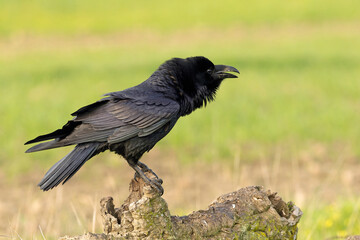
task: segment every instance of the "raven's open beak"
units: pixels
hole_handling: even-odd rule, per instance
[[[215,72],[221,79],[230,78],[237,78],[237,76],[230,73],[227,72],[233,72],[240,73],[237,69],[231,66],[223,65],[215,65]]]

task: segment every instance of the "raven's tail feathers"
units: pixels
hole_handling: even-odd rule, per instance
[[[42,190],[46,191],[51,189],[63,182],[63,184],[69,180],[82,166],[89,159],[96,154],[96,151],[99,147],[100,143],[85,143],[83,144],[78,144],[72,151],[59,161],[50,168],[41,181],[38,185]]]

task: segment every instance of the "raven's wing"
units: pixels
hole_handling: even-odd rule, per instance
[[[111,144],[124,141],[133,137],[137,136],[141,137],[149,135],[157,130],[175,118],[179,118],[179,111],[180,107],[177,102],[167,98],[154,97],[148,98],[143,97],[139,100],[128,98],[124,99],[114,96],[110,96],[100,101],[82,108],[72,114],[76,117],[67,123],[62,129],[57,130],[52,133],[40,136],[28,142],[30,143],[52,139],[56,140],[39,144],[29,149],[27,152],[31,152],[70,145],[91,142],[107,142]]]
[[[110,143],[114,143],[123,141],[135,136],[143,137],[151,134],[175,118],[179,118],[179,110],[180,108],[178,103],[169,99],[158,99],[150,98],[146,100],[122,99],[113,99],[106,104],[92,111],[85,113],[79,113],[73,121],[81,121],[83,125],[90,127],[96,132],[107,133],[111,131],[113,133],[108,135],[107,141]]]

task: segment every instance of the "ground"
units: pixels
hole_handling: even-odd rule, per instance
[[[292,163],[287,161],[280,155],[254,163],[242,163],[241,159],[235,160],[232,166],[218,163],[210,163],[199,161],[192,164],[182,164],[174,153],[168,152],[165,157],[157,150],[145,156],[145,162],[155,170],[164,181],[165,198],[173,214],[184,215],[196,210],[205,208],[219,195],[230,192],[239,188],[252,185],[262,185],[279,193],[285,201],[292,200],[304,211],[299,227],[299,239],[317,239],[324,234],[330,237],[342,232],[330,230],[335,227],[357,233],[359,224],[360,204],[354,194],[360,190],[360,167],[353,161],[339,161],[335,163],[312,159],[301,158]],[[41,236],[41,230],[49,240],[56,236],[81,234],[86,231],[97,232],[102,232],[102,224],[99,212],[99,200],[106,196],[114,196],[117,206],[128,196],[128,184],[134,173],[130,167],[119,157],[105,154],[97,157],[90,162],[68,183],[49,192],[41,192],[35,185],[40,179],[42,171],[35,171],[21,177],[17,177],[15,181],[1,181],[1,195],[4,196],[0,205],[1,225],[0,231],[6,235],[15,237],[19,235],[24,238],[29,235]],[[111,166],[108,162],[103,165],[102,158],[111,158],[114,162]]]

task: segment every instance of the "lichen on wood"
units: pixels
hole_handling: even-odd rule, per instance
[[[301,210],[291,202],[286,203],[275,193],[258,186],[250,186],[218,197],[214,202],[210,204],[207,210],[200,210],[185,216],[171,216],[166,202],[156,190],[139,178],[134,178],[130,184],[130,195],[119,209],[114,206],[112,196],[101,199],[101,213],[104,224],[104,233],[100,234],[87,233],[81,236],[61,238],[66,240],[115,239],[241,239],[248,240],[255,239],[259,240],[278,239],[297,239],[297,226],[302,214]]]

